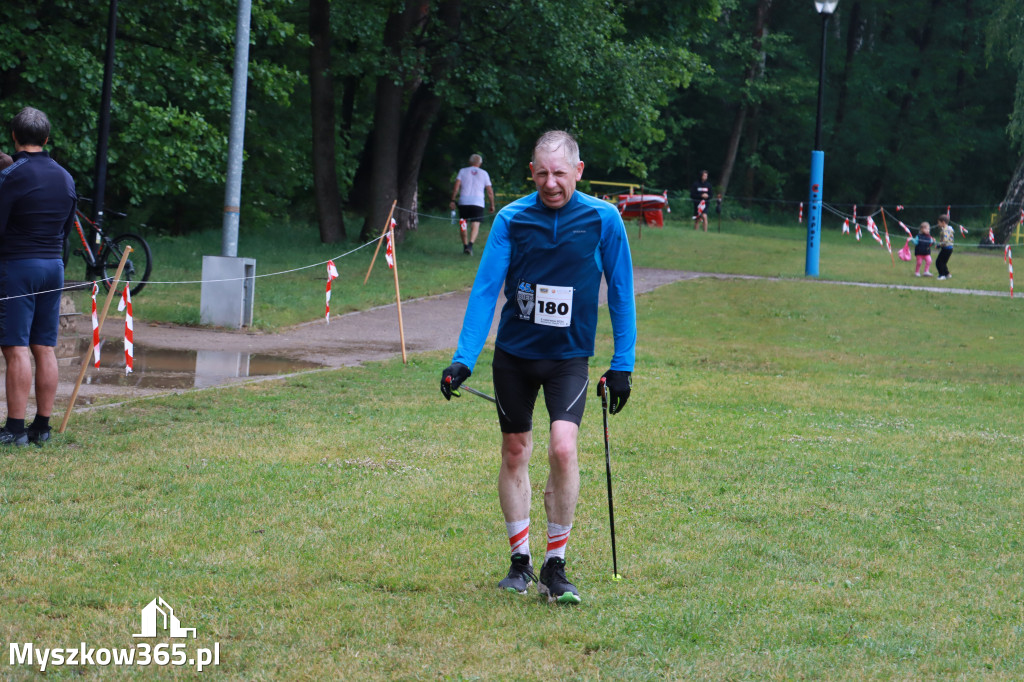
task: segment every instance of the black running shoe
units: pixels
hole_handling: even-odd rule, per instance
[[[498,584],[499,589],[510,592],[515,592],[519,594],[526,594],[530,584],[537,581],[531,564],[529,555],[519,554],[513,554],[511,558],[511,565],[507,576],[502,580]]]
[[[29,442],[40,446],[51,439],[51,428],[48,427],[43,430],[37,430],[30,426],[27,431],[28,439]]]
[[[565,573],[565,560],[553,557],[546,560],[542,566],[538,590],[541,595],[546,595],[549,602],[556,601],[563,604],[579,604],[581,599],[575,586],[567,580]]]
[[[27,446],[29,442],[28,433],[24,431],[18,434],[16,434],[10,431],[6,427],[1,429],[0,430],[0,446],[10,445],[17,446]]]

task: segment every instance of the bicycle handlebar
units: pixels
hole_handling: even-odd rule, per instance
[[[127,214],[120,212],[107,208],[104,212],[115,217],[124,218],[128,217]],[[93,201],[90,197],[78,196],[77,199],[78,203],[84,202],[88,203],[92,203]]]

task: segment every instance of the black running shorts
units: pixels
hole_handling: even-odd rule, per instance
[[[469,222],[480,222],[484,215],[484,206],[468,205],[460,205],[458,206],[459,212],[459,217],[466,220]]]
[[[549,415],[549,422],[563,420],[579,425],[583,417],[589,380],[587,356],[560,360],[535,360],[519,358],[496,347],[492,368],[494,389],[500,426],[503,433],[519,433],[532,431],[532,415],[539,390],[543,385],[545,402]]]

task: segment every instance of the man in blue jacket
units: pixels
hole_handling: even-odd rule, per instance
[[[73,224],[77,195],[72,177],[43,151],[50,134],[50,122],[42,111],[26,106],[11,122],[15,151],[12,165],[0,172],[0,347],[6,363],[7,420],[0,432],[0,445],[26,445],[30,442],[41,444],[50,438],[49,419],[52,415],[58,381],[58,368],[54,350],[57,342],[61,293],[64,280],[62,255],[64,241]],[[32,383],[32,359],[36,367],[35,383],[37,410],[34,422],[26,429],[25,422],[28,398]]]
[[[573,522],[580,484],[577,450],[579,427],[585,408],[589,358],[594,354],[601,275],[608,282],[608,305],[613,328],[614,355],[597,391],[607,390],[612,414],[619,412],[629,399],[637,333],[631,258],[625,228],[617,210],[611,204],[576,191],[584,167],[576,141],[565,131],[550,131],[537,140],[530,169],[537,191],[506,206],[495,218],[473,286],[453,363],[442,372],[441,391],[447,400],[471,374],[489,332],[498,295],[503,288],[507,300],[501,312],[492,367],[493,383],[502,438],[499,496],[511,548],[511,568],[499,585],[500,589],[525,594],[531,582],[537,581],[539,593],[554,602],[579,604],[579,591],[565,576],[565,550]],[[529,543],[531,489],[528,470],[532,447],[532,413],[541,386],[550,420],[549,471],[544,498],[547,521],[547,547],[539,579],[534,575]]]

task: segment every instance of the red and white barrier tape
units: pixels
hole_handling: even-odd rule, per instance
[[[134,354],[133,339],[133,316],[129,285],[125,284],[121,299],[118,306],[118,311],[126,311],[125,322],[124,347],[125,359],[126,366],[125,371],[126,375],[133,371],[133,358]]]
[[[329,325],[330,311],[330,305],[332,286],[332,281],[340,276],[333,260],[329,260],[326,265],[327,269],[326,296],[325,322]]]
[[[391,228],[386,234],[386,243],[385,258],[390,269],[394,269],[394,252],[393,237],[394,227],[397,225],[393,218],[391,224]]]
[[[1011,247],[1007,245],[1004,251],[1004,260],[1008,263],[1009,276],[1010,296],[1012,299],[1014,292],[1013,264],[1012,261],[1012,252]]]
[[[98,286],[95,281],[92,286],[91,303],[92,335],[94,359],[94,366],[99,369],[100,363],[99,327],[98,323],[97,308],[96,298],[98,291]]]

